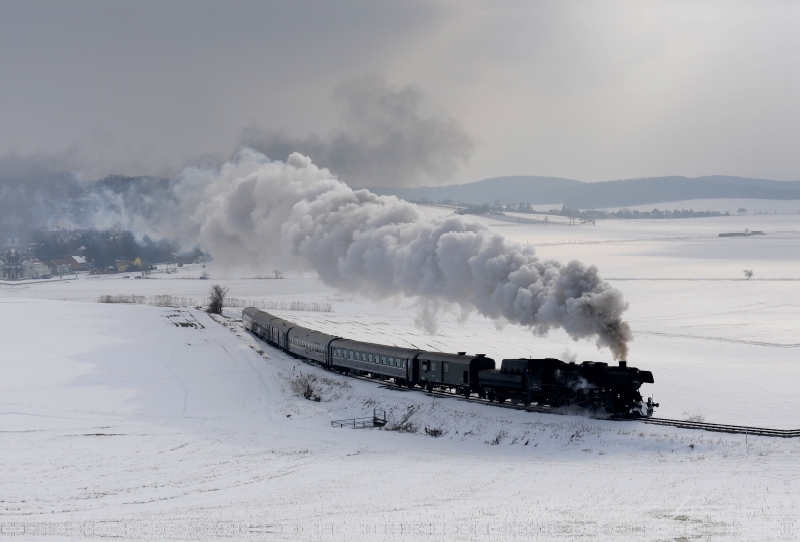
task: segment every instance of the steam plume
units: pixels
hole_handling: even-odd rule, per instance
[[[316,272],[325,283],[342,290],[379,298],[394,296],[419,297],[435,303],[451,303],[494,319],[505,319],[544,334],[554,328],[562,328],[574,339],[595,337],[598,345],[609,347],[616,358],[625,359],[631,332],[622,315],[627,308],[620,292],[601,280],[596,267],[572,261],[565,265],[537,258],[532,247],[513,243],[489,231],[484,223],[458,215],[436,220],[424,217],[413,204],[391,197],[380,197],[366,190],[353,190],[302,155],[293,153],[286,162],[271,161],[256,151],[245,149],[218,171],[191,168],[184,171],[173,189],[178,207],[173,224],[164,224],[162,234],[179,234],[188,241],[199,242],[202,249],[223,262],[234,262],[258,268],[276,262]]]
[[[244,131],[242,143],[269,156],[287,156],[292,152],[300,152],[312,158],[315,163],[327,168],[344,179],[352,186],[418,186],[426,184],[441,184],[444,179],[450,178],[469,160],[473,150],[472,140],[461,124],[443,110],[432,107],[421,92],[413,86],[394,88],[379,76],[369,75],[349,80],[338,86],[333,94],[334,104],[342,108],[338,126],[325,136],[313,134],[299,138],[280,131],[269,131],[252,128]]]

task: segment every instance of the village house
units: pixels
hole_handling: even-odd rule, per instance
[[[134,260],[116,260],[115,263],[118,272],[127,272],[136,269],[142,268],[142,263],[141,258],[138,257]]]
[[[23,272],[22,257],[19,251],[12,249],[6,252],[3,259],[4,263],[2,271],[2,278],[6,280],[19,280],[23,278]]]
[[[52,276],[50,266],[35,258],[32,258],[22,261],[23,273],[23,278],[43,278]]]
[[[87,270],[87,263],[86,259],[80,256],[72,256],[68,259],[71,265],[73,271],[83,271]]]
[[[66,259],[60,259],[58,260],[53,260],[50,262],[51,274],[54,276],[58,276],[66,274],[72,273],[73,271],[70,261]]]

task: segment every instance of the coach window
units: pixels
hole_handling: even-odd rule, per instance
[[[373,358],[372,354],[368,354],[368,361],[371,362],[374,360],[371,358]]]
[[[435,361],[431,361],[431,371],[436,371],[436,363]]]
[[[385,356],[382,356],[381,358],[381,362],[384,366],[385,365],[387,364],[387,360]]]
[[[353,351],[349,351],[349,359],[352,360],[353,358]]]
[[[449,365],[447,362],[443,362],[443,371],[446,373],[450,372],[449,371]]]
[[[394,366],[394,359],[393,357],[389,357],[389,364],[390,366]]]

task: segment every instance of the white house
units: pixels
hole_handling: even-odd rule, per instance
[[[24,260],[22,264],[23,268],[23,278],[42,278],[51,276],[51,271],[50,267],[39,260],[35,258]]]

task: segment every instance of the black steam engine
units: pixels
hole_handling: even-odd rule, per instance
[[[566,363],[552,358],[539,359],[504,359],[499,370],[486,370],[479,373],[480,388],[479,393],[490,401],[504,402],[509,399],[527,404],[535,402],[553,407],[565,407],[576,405],[591,409],[602,409],[611,414],[629,415],[639,413],[651,416],[657,404],[650,399],[644,404],[639,390],[642,384],[654,382],[652,373],[628,366],[624,360],[617,366],[610,366],[606,363],[586,361],[580,364],[573,362]],[[643,405],[647,411],[642,412]]]
[[[464,352],[452,353],[432,352],[350,340],[308,329],[255,308],[245,308],[242,317],[244,327],[272,345],[296,357],[315,362],[330,370],[393,382],[399,386],[446,391],[470,398],[474,394],[493,402],[536,403],[554,408],[576,406],[622,416],[651,416],[656,405],[650,398],[645,404],[639,391],[642,384],[654,382],[652,373],[627,366],[625,360],[614,366],[599,362],[567,363],[553,358],[537,359],[504,359],[499,370],[495,369],[495,361],[482,354],[468,355]]]

